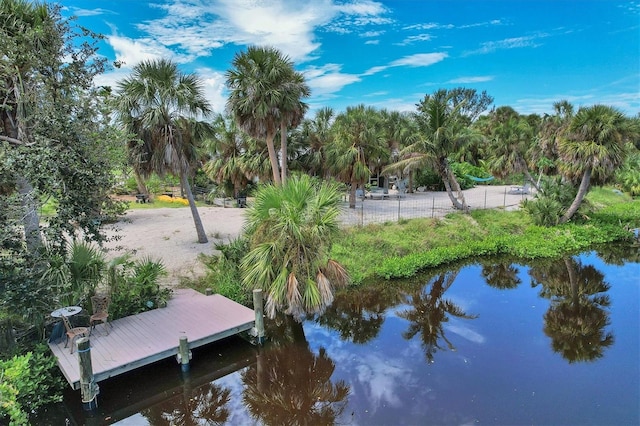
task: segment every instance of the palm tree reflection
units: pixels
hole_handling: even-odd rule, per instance
[[[444,294],[453,283],[459,270],[441,273],[432,278],[429,283],[407,296],[407,303],[413,308],[397,313],[400,317],[409,321],[409,329],[403,333],[403,337],[408,340],[413,338],[416,334],[420,333],[426,357],[429,363],[434,363],[434,353],[445,348],[440,345],[440,340],[444,341],[449,350],[455,351],[455,347],[445,336],[443,324],[449,321],[450,316],[467,319],[474,319],[478,316],[467,314],[458,306],[451,301],[442,298]]]
[[[365,288],[348,291],[341,291],[336,295],[332,305],[328,307],[324,314],[316,318],[317,323],[335,330],[339,333],[342,340],[349,341],[359,344],[364,344],[377,336],[385,319],[384,312],[401,301],[401,294],[398,289],[389,285],[382,285],[378,286],[370,286]]]
[[[544,316],[544,332],[551,338],[553,350],[563,356],[569,363],[591,361],[602,358],[605,349],[614,343],[614,335],[604,330],[611,323],[607,309],[610,305],[609,295],[603,294],[611,288],[604,280],[604,275],[591,265],[583,266],[581,262],[570,257],[566,257],[561,260],[548,264],[531,268],[532,286],[541,285],[540,296],[551,300],[551,304]]]
[[[522,283],[518,275],[519,270],[512,263],[492,262],[482,262],[482,268],[481,275],[489,286],[499,289],[515,289]]]
[[[230,390],[217,385],[212,382],[191,390],[186,383],[184,393],[154,406],[140,413],[148,419],[150,424],[155,425],[196,425],[200,424],[213,425],[221,425],[227,422],[230,413],[227,405],[230,400]]]
[[[346,406],[349,387],[344,381],[332,382],[331,377],[335,369],[335,364],[328,356],[324,348],[320,349],[319,354],[314,354],[307,345],[298,343],[283,347],[271,347],[264,350],[259,357],[258,363],[249,367],[241,376],[245,385],[243,392],[243,401],[253,418],[267,425],[315,425],[334,424]]]

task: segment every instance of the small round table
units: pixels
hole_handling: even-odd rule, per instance
[[[61,308],[55,310],[50,314],[52,317],[59,318],[63,316],[68,317],[75,315],[81,312],[82,308],[78,306],[70,306]]]

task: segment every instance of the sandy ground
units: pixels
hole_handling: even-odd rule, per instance
[[[178,285],[181,277],[193,278],[204,274],[204,265],[198,259],[199,253],[210,255],[216,253],[215,246],[218,242],[227,242],[240,235],[244,222],[245,209],[230,207],[202,207],[198,208],[209,242],[204,244],[198,243],[194,224],[189,207],[183,208],[163,208],[140,210],[128,210],[124,220],[115,224],[122,239],[107,244],[107,248],[111,249],[109,256],[121,254],[126,250],[134,253],[137,260],[147,256],[162,261],[169,273],[165,283],[169,285]],[[510,186],[479,186],[464,191],[468,202],[474,208],[493,208],[497,207],[516,208],[524,196],[509,194]],[[398,210],[398,199],[394,200],[371,200],[359,201],[356,210],[349,210],[345,202],[341,221],[346,224],[360,223],[353,219],[361,207],[382,221],[394,219],[393,213]],[[415,209],[419,212],[414,216],[430,217],[425,213],[425,206],[430,206],[435,198],[448,208],[441,213],[452,211],[446,193],[445,192],[409,194],[401,200],[403,208],[408,208],[414,203],[421,207]],[[403,217],[412,217],[406,215],[403,210]]]
[[[117,233],[121,238],[117,241],[108,243],[106,247],[112,250],[109,255],[121,254],[125,251],[133,252],[137,260],[147,256],[163,262],[169,274],[168,278],[169,284],[177,285],[180,277],[195,277],[204,274],[204,267],[197,257],[202,253],[208,255],[216,253],[215,244],[219,242],[228,242],[240,234],[243,226],[245,209],[216,207],[199,207],[198,211],[209,241],[204,244],[198,243],[195,227],[190,208],[163,208],[140,210],[129,210],[123,221],[116,223]]]

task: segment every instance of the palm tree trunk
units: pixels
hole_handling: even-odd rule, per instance
[[[278,160],[275,150],[274,144],[274,140],[275,134],[267,134],[266,140],[272,172],[274,180],[274,184],[277,186],[281,185]]]
[[[575,198],[570,206],[563,216],[560,218],[559,223],[565,223],[569,221],[578,210],[584,198],[588,192],[590,184],[591,171],[591,167],[587,167],[582,177],[581,183]]]
[[[150,196],[148,188],[143,178],[140,173],[136,170],[134,170],[134,176],[138,190],[138,193],[148,195],[146,196]]]
[[[208,241],[203,225],[196,206],[192,191],[187,178],[187,174],[184,170],[180,175],[181,183],[185,190],[191,211],[194,222],[196,229],[199,243],[207,243]]]
[[[282,161],[281,168],[281,182],[283,186],[286,183],[287,175],[287,161],[288,157],[287,146],[287,129],[284,121],[283,121],[280,128],[281,144],[281,157]]]
[[[539,183],[540,182],[535,180],[528,169],[524,160],[521,160],[522,164],[522,169],[525,176],[525,180],[528,180],[533,186],[536,190],[536,191],[540,191]]]
[[[467,204],[465,199],[464,194],[454,174],[447,165],[447,174],[448,178],[452,184],[452,188],[458,193],[457,198],[460,202],[461,208],[465,213],[469,213],[469,208]]]
[[[407,193],[413,193],[413,170],[409,170],[408,175],[408,184]]]
[[[357,183],[353,181],[352,181],[350,186],[349,193],[349,208],[351,209],[355,209],[356,205],[356,197]]]

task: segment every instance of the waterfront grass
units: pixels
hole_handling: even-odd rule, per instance
[[[467,215],[451,214],[442,219],[416,219],[395,223],[379,224],[347,229],[333,246],[332,256],[346,267],[356,285],[372,280],[409,277],[421,270],[476,256],[489,255],[507,255],[523,259],[552,257],[584,250],[596,244],[612,242],[630,237],[628,229],[640,227],[640,200],[634,200],[605,189],[599,189],[590,194],[589,200],[597,211],[580,223],[571,223],[550,228],[534,225],[525,211],[480,210]]]

